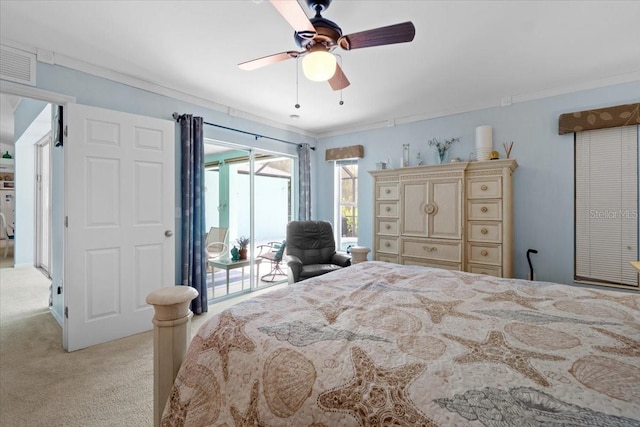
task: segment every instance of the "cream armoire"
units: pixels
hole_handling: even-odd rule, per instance
[[[515,159],[450,163],[441,165],[409,167],[398,169],[369,171],[374,179],[374,242],[373,259],[408,265],[418,265],[487,274],[500,277],[513,277],[513,202],[512,175],[517,166]]]

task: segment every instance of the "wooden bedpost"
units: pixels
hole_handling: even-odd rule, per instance
[[[174,381],[185,355],[186,350],[191,339],[190,322],[193,315],[189,308],[190,302],[199,294],[194,288],[187,286],[172,286],[159,289],[149,294],[145,301],[154,307],[155,313],[153,320],[154,330],[154,426],[159,426],[162,413]]]
[[[371,250],[367,247],[361,246],[354,246],[350,248],[350,250],[352,257],[352,264],[356,264],[362,262],[366,262],[367,260],[367,255],[370,251]]]

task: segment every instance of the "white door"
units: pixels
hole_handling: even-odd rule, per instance
[[[65,158],[65,215],[67,219],[64,259],[64,295],[65,299],[64,348],[71,351],[152,329],[153,310],[144,300],[152,290],[174,285],[175,245],[173,234],[175,223],[174,164],[175,122],[134,115],[71,103],[65,112],[68,133],[64,144]]]

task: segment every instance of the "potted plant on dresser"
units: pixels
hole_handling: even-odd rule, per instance
[[[246,260],[247,258],[247,248],[250,242],[250,238],[242,236],[241,236],[236,239],[236,244],[238,245],[239,259],[242,260]]]

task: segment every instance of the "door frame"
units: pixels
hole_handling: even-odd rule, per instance
[[[9,94],[41,101],[56,105],[60,105],[66,108],[69,103],[76,103],[76,97],[6,81],[0,81],[0,93]],[[52,260],[50,267],[52,278],[52,289],[55,291],[59,287],[62,293],[64,280],[64,259],[59,260]],[[64,253],[64,240],[52,238],[51,243],[51,252],[53,253],[57,251],[60,255]],[[54,307],[50,307],[50,311],[60,326],[64,329],[63,309],[59,311],[55,310],[55,304]],[[65,235],[62,222],[58,224],[54,221],[52,221],[51,231],[53,236],[56,232],[61,236]],[[63,189],[64,182],[59,182],[54,173],[51,184],[52,189],[58,186]],[[63,295],[52,291],[55,300],[63,301]],[[60,215],[63,215],[63,206],[60,206]]]
[[[35,237],[36,241],[35,250],[35,263],[37,268],[46,273],[47,277],[51,278],[51,237],[52,215],[44,211],[44,196],[46,193],[48,199],[46,204],[51,208],[52,198],[52,183],[51,162],[52,133],[51,131],[35,144],[36,152],[35,158],[36,162],[36,197],[35,204],[36,212]],[[43,155],[44,150],[48,150],[48,176],[45,178],[43,171],[44,162]],[[46,238],[48,250],[44,254],[42,250],[43,242]],[[47,230],[46,236],[43,230]]]

